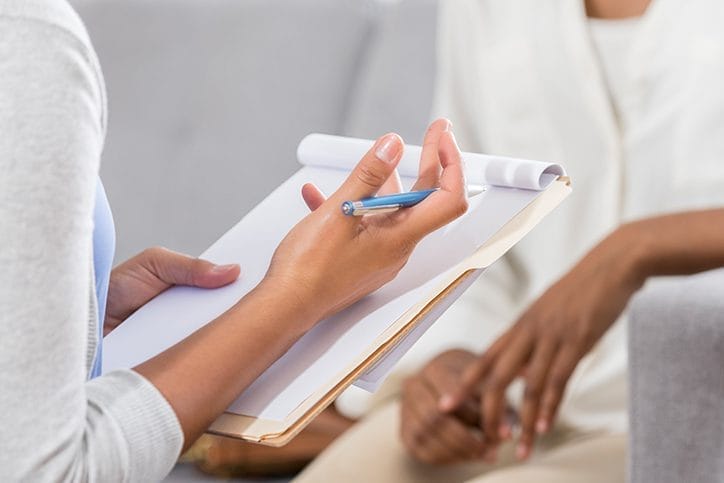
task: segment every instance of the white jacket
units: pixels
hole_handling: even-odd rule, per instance
[[[574,190],[570,198],[506,256],[489,270],[472,289],[430,330],[401,363],[398,372],[411,372],[444,348],[460,346],[482,351],[536,297],[567,270],[603,237],[625,221],[667,212],[724,204],[724,3],[717,0],[654,0],[642,19],[630,49],[620,55],[627,56],[632,75],[623,99],[618,123],[589,34],[583,0],[443,0],[440,8],[436,113],[451,118],[459,144],[465,150],[561,162],[572,178]],[[626,431],[626,327],[622,317],[578,367],[571,380],[560,413],[560,420],[580,429]]]

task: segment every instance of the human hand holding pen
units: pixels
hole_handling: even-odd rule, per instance
[[[274,256],[265,283],[273,280],[275,284],[293,287],[297,297],[318,301],[313,307],[323,310],[319,317],[323,317],[342,309],[391,280],[405,264],[417,243],[426,235],[463,214],[468,207],[461,155],[447,120],[442,119],[433,123],[428,130],[420,162],[420,174],[414,189],[440,188],[415,207],[391,213],[376,214],[362,217],[344,216],[340,209],[343,202],[373,196],[383,188],[389,192],[401,189],[394,172],[404,149],[402,141],[396,134],[388,134],[379,139],[341,187],[328,199],[312,184],[305,185],[302,192],[305,200],[313,212],[298,224],[281,243]]]
[[[320,321],[360,299],[392,279],[405,264],[416,244],[426,235],[462,215],[468,207],[461,156],[447,119],[434,122],[428,131],[420,162],[420,173],[415,189],[441,188],[419,205],[393,213],[360,217],[345,216],[339,209],[343,201],[371,196],[382,190],[399,190],[395,169],[402,155],[403,141],[395,134],[384,135],[362,159],[339,189],[327,200],[313,184],[304,186],[302,196],[313,211],[297,224],[282,241],[276,250],[265,278],[234,306],[187,338],[155,357],[134,368],[156,386],[173,408],[184,432],[187,447],[265,370]]]

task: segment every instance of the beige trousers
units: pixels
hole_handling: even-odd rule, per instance
[[[412,483],[441,482],[449,483],[464,482],[487,483],[594,483],[625,482],[627,436],[622,434],[584,433],[558,428],[540,440],[533,457],[522,465],[514,460],[512,443],[500,449],[498,463],[490,465],[480,462],[450,466],[430,466],[417,462],[408,456],[398,437],[399,425],[399,403],[393,402],[378,409],[342,436],[305,469],[294,481],[298,483],[337,482]]]

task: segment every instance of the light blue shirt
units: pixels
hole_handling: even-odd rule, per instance
[[[102,357],[103,329],[110,276],[112,268],[115,249],[115,229],[111,209],[101,180],[98,177],[94,215],[93,250],[93,256],[98,314],[98,343],[93,366],[89,378],[99,377],[102,371]]]

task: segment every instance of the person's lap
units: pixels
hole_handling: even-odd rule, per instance
[[[399,438],[399,405],[395,402],[378,409],[339,438],[305,469],[294,481],[298,483],[325,481],[368,482],[468,482],[482,483],[590,481],[595,482],[625,482],[626,436],[601,433],[585,433],[558,428],[542,439],[533,457],[527,463],[519,464],[514,460],[512,443],[501,447],[497,464],[488,464],[481,462],[444,466],[431,466],[417,462],[407,454]]]

